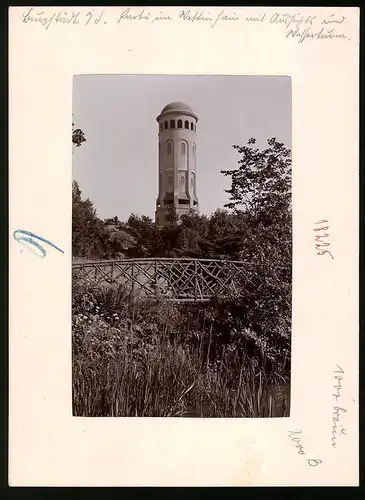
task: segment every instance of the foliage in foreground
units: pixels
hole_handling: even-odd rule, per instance
[[[142,302],[120,287],[96,288],[74,281],[73,289],[73,413],[79,416],[133,416],[250,417],[289,416],[289,390],[290,364],[288,339],[279,345],[269,345],[270,337],[266,339],[267,346],[262,344],[262,337],[247,329],[237,329],[242,327],[232,313],[222,315],[216,304],[183,306],[161,303],[157,304]]]

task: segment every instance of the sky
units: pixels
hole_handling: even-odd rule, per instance
[[[239,154],[232,146],[236,144],[242,146],[252,137],[257,139],[256,147],[263,148],[267,146],[267,140],[274,137],[291,149],[292,111],[291,78],[282,76],[137,75],[78,75],[74,77],[73,96],[73,121],[76,127],[82,129],[87,139],[79,148],[73,148],[73,177],[79,184],[83,197],[91,199],[101,219],[117,216],[122,221],[127,220],[131,213],[154,217],[156,199],[158,192],[158,125],[156,119],[164,106],[173,101],[182,101],[189,105],[198,117],[196,148],[196,187],[200,212],[208,215],[228,202],[228,195],[223,190],[230,188],[230,179],[221,174],[222,169],[234,169],[238,167]]]

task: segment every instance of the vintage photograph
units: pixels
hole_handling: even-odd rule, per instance
[[[292,92],[290,76],[176,75],[105,75],[74,75],[72,121],[72,378],[73,416],[89,417],[262,418],[290,416],[292,288]]]

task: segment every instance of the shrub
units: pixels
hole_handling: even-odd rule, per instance
[[[254,352],[247,348],[250,341],[256,346],[260,345],[259,337],[246,329],[240,329],[238,318],[233,316],[226,303],[226,315],[219,310],[216,303],[199,305],[181,305],[163,302],[156,304],[139,301],[121,287],[93,288],[89,283],[75,280],[73,286],[73,408],[75,415],[88,416],[150,416],[261,417],[289,415],[288,372],[279,361],[270,365],[267,360],[267,348],[263,345]],[[224,325],[229,334],[225,334]]]

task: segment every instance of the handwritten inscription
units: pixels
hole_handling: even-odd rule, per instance
[[[331,39],[335,38],[340,39],[346,39],[348,38],[345,34],[336,32],[335,29],[326,29],[322,28],[319,32],[313,32],[308,28],[301,30],[298,28],[289,30],[286,34],[286,38],[296,38],[298,41],[298,43],[303,43],[307,39],[315,39],[319,40],[324,39]]]
[[[43,242],[59,251],[59,252],[64,253],[63,250],[56,246],[55,244],[48,240],[39,236],[36,234],[29,231],[21,230],[16,230],[13,234],[14,239],[20,243],[23,244],[22,242],[30,243],[34,247],[38,250],[37,251],[36,255],[42,258],[46,257],[46,251],[44,247],[39,243],[36,240]],[[32,247],[28,248],[31,250]]]
[[[288,29],[292,25],[296,25],[298,26],[303,25],[313,25],[313,23],[317,18],[317,16],[304,16],[299,14],[275,13],[270,18],[270,24],[279,24],[283,25]]]
[[[290,13],[275,12],[271,15],[266,12],[254,15],[247,15],[243,12],[238,14],[235,10],[223,9],[217,13],[211,14],[209,10],[185,8],[167,12],[159,11],[157,16],[154,10],[147,7],[123,8],[123,10],[94,8],[84,12],[78,11],[55,11],[50,14],[36,8],[32,7],[22,13],[22,24],[38,24],[47,30],[52,26],[61,25],[75,25],[86,26],[97,25],[101,26],[113,23],[119,25],[130,22],[136,22],[158,24],[175,21],[192,25],[205,25],[213,29],[228,23],[265,23],[283,28],[285,37],[296,41],[300,44],[310,40],[350,40],[349,36],[343,31],[338,30],[346,26],[346,16],[337,16],[333,13],[328,15],[304,15],[299,12],[294,14]]]
[[[334,258],[329,248],[331,243],[324,241],[329,237],[329,233],[324,232],[329,230],[328,220],[320,220],[315,223],[317,226],[313,229],[316,233],[315,240],[316,242],[315,247],[317,251],[317,255],[324,255],[328,254],[333,260]]]
[[[220,11],[218,15],[214,17],[210,16],[209,12],[205,16],[203,11],[197,11],[192,14],[190,8],[186,10],[182,10],[179,15],[179,18],[185,21],[196,22],[202,21],[204,22],[208,22],[213,29],[216,26],[218,22],[225,21],[239,21],[240,19],[234,11],[230,16],[224,10]]]
[[[44,15],[46,14],[42,11],[37,12],[33,7],[26,12],[22,14],[23,19],[22,20],[23,23],[37,23],[44,27],[47,31],[53,22],[55,24],[61,23],[64,24],[80,24],[80,12],[74,12],[70,13],[64,12],[59,11],[58,13],[54,13],[50,16]],[[87,21],[84,21],[86,25]]]
[[[92,22],[97,25],[98,24],[103,21],[104,24],[106,24],[106,20],[102,21],[104,17],[105,11],[104,9],[101,13],[95,13],[94,9],[91,11],[90,11],[86,14],[87,20],[85,24],[86,25],[87,25],[91,22]]]
[[[341,415],[347,410],[342,407],[338,406],[341,396],[341,391],[343,387],[342,382],[345,371],[338,365],[336,365],[337,369],[333,371],[333,377],[337,383],[332,387],[336,390],[332,395],[337,403],[333,406],[332,419],[332,447],[335,448],[337,447],[337,439],[338,435],[346,435],[346,430],[342,424],[340,424]]]
[[[301,437],[302,431],[300,430],[296,430],[292,431],[289,431],[289,438],[294,444],[295,442],[295,448],[297,449],[297,453],[300,455],[306,455],[306,453],[302,444],[301,443]],[[323,462],[319,459],[306,459],[307,464],[312,467],[315,467]]]

